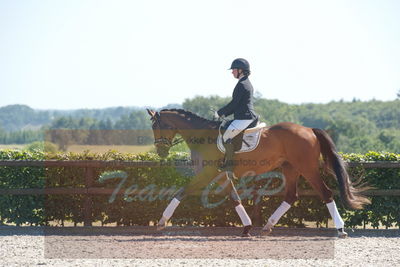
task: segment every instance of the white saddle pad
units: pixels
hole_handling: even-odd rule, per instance
[[[259,123],[256,127],[245,130],[243,137],[243,140],[241,150],[234,152],[237,153],[249,152],[253,150],[258,146],[261,134],[261,130],[267,125],[264,123]],[[219,134],[217,141],[217,146],[219,150],[223,153],[225,153],[225,147],[224,147],[221,134]]]

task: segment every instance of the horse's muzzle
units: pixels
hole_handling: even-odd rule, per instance
[[[158,147],[157,150],[157,154],[162,158],[166,158],[169,154],[169,147],[161,146],[163,147]]]

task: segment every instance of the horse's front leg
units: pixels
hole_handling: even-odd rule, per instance
[[[184,196],[184,188],[183,188],[177,192],[174,197],[164,211],[162,216],[157,225],[157,230],[161,230],[165,228],[169,219],[171,218],[176,208],[177,208]]]
[[[228,171],[226,176],[228,184],[227,187],[229,193],[230,191],[230,197],[234,205],[236,211],[239,216],[244,227],[242,234],[242,237],[250,237],[250,231],[252,227],[252,222],[241,202],[240,196],[239,195],[234,185],[232,180],[228,174]]]
[[[183,198],[190,195],[198,195],[200,190],[207,184],[207,180],[203,179],[207,174],[207,172],[202,172],[194,177],[189,184],[182,188],[177,192],[176,193],[171,201],[164,211],[162,216],[157,225],[157,230],[161,230],[165,228],[169,219],[171,218],[175,210],[179,205]]]
[[[207,185],[208,179],[207,179],[210,175],[214,169],[209,167],[210,168],[199,168],[195,169],[195,175],[190,182],[190,183],[177,192],[167,207],[164,211],[162,216],[157,225],[157,230],[161,230],[165,228],[169,219],[171,218],[175,210],[178,206],[184,197],[191,195],[197,195],[200,193],[199,190]]]

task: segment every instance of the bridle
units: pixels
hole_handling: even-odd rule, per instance
[[[160,137],[162,138],[155,139],[154,143],[155,145],[160,144],[165,145],[171,147],[176,145],[184,141],[183,137],[182,139],[181,137],[171,141],[172,140],[164,137]]]
[[[154,144],[157,146],[159,144],[170,147],[172,147],[184,141],[185,140],[181,137],[174,140],[172,140],[172,138],[161,137],[156,139],[155,138]],[[157,123],[160,130],[162,129],[161,126],[160,121],[156,118],[154,118],[154,123]],[[169,126],[164,129],[171,130],[176,130],[176,128],[173,128]]]

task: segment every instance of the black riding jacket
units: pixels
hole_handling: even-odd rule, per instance
[[[243,76],[238,82],[234,89],[231,102],[217,111],[219,116],[228,116],[234,113],[234,119],[243,120],[256,119],[256,115],[254,111],[253,102],[253,92],[254,90],[250,81],[247,76]]]

